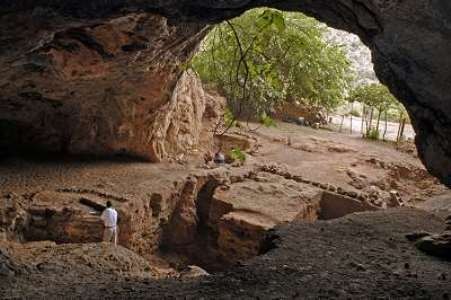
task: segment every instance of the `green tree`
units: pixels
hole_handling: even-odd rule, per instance
[[[284,13],[271,9],[257,9],[248,12],[237,18],[214,27],[205,39],[198,54],[193,59],[192,66],[204,82],[212,85],[226,96],[230,109],[237,118],[244,117],[268,121],[268,113],[278,105],[284,102],[298,101],[310,106],[323,107],[330,111],[342,103],[351,80],[349,63],[341,49],[337,46],[327,44],[323,38],[324,25],[299,13]]]
[[[385,127],[383,136],[384,140],[387,129],[388,112],[393,109],[401,109],[403,107],[384,84],[370,84],[359,86],[353,90],[352,90],[348,98],[348,102],[361,102],[364,106],[364,111],[363,118],[365,118],[369,111],[369,119],[367,123],[366,130],[361,130],[364,132],[364,136],[375,139],[378,139],[380,135],[380,123],[382,115],[385,114]],[[376,109],[377,113],[376,125],[374,128],[373,125],[374,113]],[[362,119],[362,125],[364,121]]]

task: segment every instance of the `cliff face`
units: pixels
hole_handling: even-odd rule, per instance
[[[325,36],[326,40],[338,45],[342,48],[351,65],[352,70],[355,72],[356,76],[355,81],[355,86],[374,83],[378,83],[377,77],[374,71],[374,66],[372,62],[371,51],[365,44],[363,44],[359,37],[348,32],[328,27]]]
[[[2,71],[0,113],[2,142],[10,146],[24,144],[73,153],[111,154],[119,151],[157,161],[161,156],[156,148],[151,128],[157,111],[169,102],[180,72],[179,66],[186,62],[203,36],[205,22],[215,22],[235,16],[247,9],[261,5],[305,12],[335,27],[356,33],[371,49],[377,75],[407,107],[417,134],[417,143],[422,160],[433,174],[451,187],[451,87],[449,83],[451,71],[451,22],[451,4],[445,0],[392,1],[372,0],[354,0],[214,1],[187,0],[174,1],[124,0],[60,0],[44,1],[6,0],[0,9],[0,67]],[[167,16],[169,20],[155,14]]]

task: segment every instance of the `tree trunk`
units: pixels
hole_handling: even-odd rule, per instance
[[[353,116],[354,102],[351,102],[351,106],[350,121],[350,133],[352,136],[353,130]]]
[[[403,117],[402,123],[400,137],[400,141],[402,141],[404,134],[405,127],[406,121],[405,117],[404,119]]]
[[[397,137],[396,142],[399,143],[400,139],[401,128],[402,124],[402,113],[400,113],[399,118]]]
[[[364,128],[366,113],[366,107],[364,103],[363,106],[362,118],[361,127],[361,131],[363,138],[365,135],[365,131],[364,129],[366,128]]]
[[[340,134],[342,131],[342,129],[344,121],[345,115],[343,115],[342,118],[339,130]]]
[[[382,111],[382,107],[379,108],[379,109],[377,121],[377,125],[376,126],[378,132],[379,130],[380,122]]]
[[[386,109],[385,114],[385,124],[383,136],[383,140],[385,141],[386,136],[388,128],[388,114]]]
[[[372,125],[374,112],[374,107],[371,107],[370,116],[369,125],[367,129],[366,135],[367,137],[372,129]]]

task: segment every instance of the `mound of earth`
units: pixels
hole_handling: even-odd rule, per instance
[[[126,274],[131,277],[141,277],[146,278],[159,276],[157,270],[150,265],[148,261],[130,250],[120,246],[115,247],[107,243],[63,244],[58,245],[53,242],[46,241],[42,242],[32,242],[24,244],[11,243],[2,245],[8,252],[13,261],[16,265],[27,267],[34,272],[46,272],[51,273],[55,276],[65,276],[67,270],[71,271],[67,273],[76,273],[82,276],[86,276],[97,273],[103,273],[116,276]]]
[[[128,249],[121,246],[115,246],[105,243],[79,244],[62,244],[58,245],[53,242],[33,242],[24,244],[0,242],[1,261],[0,284],[0,296],[5,297],[4,290],[14,294],[29,293],[34,297],[45,297],[37,290],[51,288],[57,291],[62,285],[83,284],[116,281],[120,278],[128,278],[136,280],[153,279],[175,275],[168,272],[171,272],[162,265],[160,269],[155,265],[151,265],[149,261]],[[26,286],[29,282],[34,286]]]

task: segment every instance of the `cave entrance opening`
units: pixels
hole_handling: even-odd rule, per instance
[[[371,52],[358,36],[347,32],[334,29],[301,13],[287,12],[265,8],[259,8],[248,11],[239,17],[224,22],[212,28],[201,44],[199,50],[190,63],[190,67],[195,70],[208,90],[213,90],[227,99],[227,109],[221,126],[217,126],[216,131],[222,134],[235,126],[247,127],[250,131],[256,130],[248,122],[256,122],[263,126],[275,126],[275,120],[290,122],[317,128],[324,126],[334,130],[362,136],[372,139],[381,139],[390,141],[413,140],[415,134],[405,109],[390,92],[387,87],[379,83],[373,68]]]

